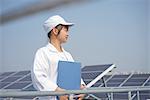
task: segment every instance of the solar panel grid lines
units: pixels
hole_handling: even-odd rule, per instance
[[[122,80],[120,79],[124,80],[126,76],[127,77],[129,75],[124,75],[112,74],[108,80],[106,78],[106,83],[109,87],[108,83],[112,83],[111,82],[114,84],[119,83],[114,80],[118,79],[116,80],[118,81]],[[100,87],[104,87],[104,84],[103,84],[101,85],[100,86]],[[105,77],[104,76],[104,78],[105,78]]]
[[[0,77],[4,77],[0,80],[0,89],[1,89],[5,86],[9,84],[11,82],[1,82],[3,81],[10,77],[16,73],[18,72],[5,72],[3,73],[2,73]]]
[[[22,76],[26,75],[30,73],[30,71],[20,71],[15,74],[12,76]]]
[[[89,72],[96,71],[101,71],[99,70],[103,71],[107,69],[108,67],[112,65],[113,64],[107,64],[103,65],[94,65],[86,66],[81,69],[83,71],[81,72],[91,71]]]
[[[10,86],[14,84],[15,86],[15,83],[27,76],[27,75],[31,73],[28,73],[28,74],[21,77],[13,82],[12,82],[9,84],[3,87],[2,89],[6,89]],[[19,71],[18,73],[20,73]],[[15,76],[14,74],[13,76]],[[17,76],[17,73],[16,74]]]
[[[142,86],[144,86],[149,82],[150,83],[150,74],[149,76],[145,82],[144,82]],[[148,85],[150,86],[150,84]]]
[[[110,74],[106,74],[105,76],[102,76],[105,78],[105,82],[108,88],[109,87],[116,87],[120,86],[121,87],[126,86],[130,85],[129,86],[133,85],[134,86],[150,86],[150,73],[137,73],[119,74],[114,73]],[[9,80],[3,80],[3,84],[5,82],[4,86],[8,85],[6,86],[8,87],[2,89],[10,89],[24,91],[35,91],[35,87],[34,89],[31,78],[31,72],[29,71],[21,71],[19,72],[12,72],[16,74],[11,74],[10,77],[21,77],[16,81],[11,84],[12,82],[7,81]],[[93,80],[97,75],[98,77],[98,73],[98,71],[100,75],[102,71],[101,70],[95,71],[97,70],[92,69],[92,71],[88,70],[92,68],[86,68],[86,70],[85,70],[81,73],[83,77],[82,77],[86,84],[87,84]],[[119,93],[115,93],[113,94],[114,100],[128,100],[125,98],[128,98],[127,93],[128,92],[120,94]],[[108,100],[107,93],[97,93],[97,95],[96,96],[94,92],[94,94],[90,94],[91,99],[92,97],[96,99],[97,100],[96,98],[100,98],[102,100]],[[150,91],[143,91],[141,92],[140,93],[140,100],[147,100],[145,99],[150,98]],[[91,86],[94,87],[104,87],[104,84],[102,80],[98,80],[94,85]],[[131,95],[133,100],[137,100],[137,94],[136,92],[132,92]],[[3,73],[0,75],[7,76],[5,75],[9,75],[4,73]],[[99,69],[101,68],[97,68],[95,69]],[[122,86],[119,85],[123,84],[122,85]],[[96,72],[97,72],[97,73],[93,73]],[[97,67],[99,67],[98,65]],[[102,69],[104,69],[103,67]],[[127,97],[125,97],[126,95]],[[125,84],[127,85],[124,85]]]
[[[31,84],[31,82],[18,82],[20,83],[17,82],[15,83],[14,83],[4,88],[7,89],[18,89],[23,90],[21,89],[29,84]]]
[[[116,78],[120,80],[121,79],[124,78],[125,81],[127,77],[129,79],[130,77],[129,76],[133,76],[130,74],[129,75],[126,74],[126,75],[116,75],[115,74],[109,79],[109,81],[108,80],[105,81],[108,83],[107,86],[111,87],[110,86],[116,86],[117,87],[116,82],[117,81]],[[125,95],[120,96],[118,95],[118,96],[116,96],[117,98],[114,99],[114,100],[117,100],[117,98],[119,98],[118,100],[127,100],[127,98],[119,98],[120,97],[127,95],[127,93]],[[137,75],[135,74],[135,75],[133,75],[134,78],[131,79],[138,79],[136,76],[138,76],[139,78],[145,79],[144,75],[143,76],[139,77],[140,75]],[[134,100],[137,100],[137,96],[136,96],[137,95],[132,93],[132,97]],[[146,98],[147,95],[149,95],[147,94],[147,95],[145,95],[145,98]],[[100,97],[101,98],[101,97],[96,95],[96,97]],[[99,95],[103,95],[101,93]],[[145,75],[148,76],[148,74]],[[119,76],[118,78],[117,76]],[[112,81],[112,83],[110,83]],[[135,83],[134,85],[136,85]],[[94,96],[95,94],[93,94]],[[135,97],[136,99],[134,99]],[[141,100],[143,100],[142,98]],[[108,85],[111,84],[111,85]],[[114,83],[112,84],[112,83]],[[101,86],[102,87],[102,85]],[[147,77],[146,78],[147,78]],[[115,79],[115,80],[114,79]],[[116,80],[116,81],[115,80]],[[150,93],[149,93],[150,94]],[[103,96],[104,97],[104,96]],[[105,96],[106,97],[106,96]],[[118,96],[119,96],[119,97]],[[127,96],[128,97],[128,96]],[[106,98],[105,98],[106,99]],[[145,100],[145,99],[144,100]]]
[[[131,76],[135,73],[131,73],[119,86],[117,87],[122,87],[125,82],[131,77],[133,77]]]
[[[13,75],[17,73],[18,72],[5,72],[1,74],[0,77],[2,77],[2,80],[1,78],[0,82]]]
[[[102,87],[104,84],[102,79],[98,81],[91,87]],[[114,75],[106,75],[105,77],[104,75],[105,82],[106,82]]]
[[[107,82],[108,87],[114,86],[118,86],[129,76],[127,75],[115,75],[108,81]]]
[[[25,75],[27,76],[18,81],[19,82],[31,82],[32,81],[31,77],[31,73],[27,74],[29,75]]]
[[[146,86],[150,86],[150,80],[144,85]]]
[[[104,77],[108,73],[113,70],[113,69],[117,67],[114,64],[108,64],[107,66],[109,67],[105,68],[104,72],[100,74],[89,83],[86,86],[87,88],[91,87],[93,85],[98,81],[103,78],[102,77]],[[104,66],[105,66],[105,65]],[[108,65],[109,65],[109,66]]]
[[[105,75],[106,74],[114,68],[114,65],[112,64],[106,64],[104,65],[100,65],[86,66],[82,68],[82,72],[81,77],[82,75],[83,79],[87,85],[88,88],[89,84],[91,86],[96,85],[92,83],[95,83],[92,81],[95,81],[95,80],[92,79],[96,79],[96,81],[97,84],[97,81],[102,81],[97,78],[102,77],[104,77],[99,75],[103,75],[101,74]],[[111,65],[111,69],[110,67]]]
[[[1,73],[0,77],[5,76],[7,76],[15,72],[3,72],[5,73]]]
[[[106,93],[102,93],[106,96],[103,97],[103,99],[102,98],[100,99],[101,98],[99,97],[94,94],[90,94],[89,96],[90,96],[97,100],[102,100],[104,99],[104,100],[108,100],[107,96],[107,94]],[[102,79],[100,80],[93,85],[92,87],[100,87],[104,86],[104,82],[103,84]],[[108,75],[104,76],[104,79],[106,79],[105,82],[109,81],[115,74],[111,74],[113,75]],[[101,94],[100,93],[100,95],[101,95]],[[99,98],[99,99],[98,99],[98,98]],[[107,98],[107,99],[106,99],[106,98]]]
[[[10,76],[12,77],[9,77],[2,81],[0,82],[9,82],[10,83],[15,81],[20,78],[22,77],[20,76],[21,77],[16,77]]]
[[[22,90],[24,90],[29,87],[32,86],[32,82],[29,82],[31,83],[22,88]]]
[[[134,85],[138,86],[142,86],[146,80],[149,76],[149,74],[134,74],[122,85],[125,86],[134,86]]]
[[[109,78],[105,80],[106,84],[115,74],[112,74]],[[99,87],[103,87],[104,85],[104,84],[103,82],[100,86],[99,84]]]
[[[81,75],[81,77],[84,77],[84,79],[92,79],[96,78],[100,73],[101,75],[101,72],[92,72],[84,73],[84,71]]]
[[[33,85],[32,83],[28,85],[25,87],[21,89],[24,91],[36,91],[36,90]]]

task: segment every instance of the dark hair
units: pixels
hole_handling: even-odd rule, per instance
[[[47,35],[50,40],[51,32],[51,30]]]
[[[58,29],[58,34],[56,35],[59,35],[61,30],[62,30],[62,29],[64,25],[67,29],[67,31],[69,26],[60,24],[55,27],[56,28]],[[50,40],[52,30],[47,34],[47,35]]]

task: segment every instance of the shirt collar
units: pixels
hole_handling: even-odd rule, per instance
[[[49,41],[47,45],[47,46],[50,51],[60,53]],[[62,46],[62,51],[65,52],[64,48]]]

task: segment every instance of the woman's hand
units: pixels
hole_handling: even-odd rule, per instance
[[[82,100],[85,96],[85,94],[79,94],[78,96],[78,100]],[[80,89],[82,90],[86,88],[86,86],[82,84],[81,83]]]
[[[59,96],[59,100],[70,100],[68,98],[70,97],[67,95],[61,95],[63,96]],[[57,87],[55,91],[57,91],[62,92],[66,90],[59,87]]]
[[[62,95],[64,96],[59,96],[59,100],[69,100],[69,99],[68,95]]]

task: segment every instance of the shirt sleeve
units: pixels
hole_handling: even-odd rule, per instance
[[[81,79],[81,85],[86,85],[82,78]]]
[[[43,51],[42,50],[38,50],[35,56],[33,68],[33,73],[34,81],[37,86],[39,90],[44,91],[55,91],[57,87],[58,87],[56,83],[52,82],[52,79],[51,81],[48,75],[47,70],[47,69],[49,66],[48,62],[48,58],[45,56]]]

